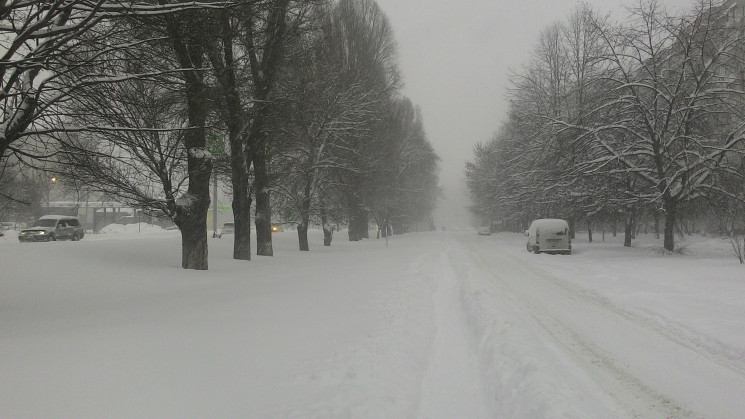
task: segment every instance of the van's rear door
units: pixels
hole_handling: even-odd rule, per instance
[[[557,223],[552,223],[541,228],[541,239],[543,243],[540,250],[568,250],[569,236],[568,226]]]

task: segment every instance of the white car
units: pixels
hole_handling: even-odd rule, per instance
[[[562,219],[539,219],[532,222],[528,230],[524,233],[528,237],[526,245],[527,251],[537,253],[546,252],[548,253],[571,254],[572,247],[568,222]]]
[[[491,234],[491,230],[489,226],[480,226],[477,231],[479,235],[489,235]]]

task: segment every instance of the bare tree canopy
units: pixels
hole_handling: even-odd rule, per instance
[[[351,224],[359,238],[368,234],[368,217],[383,208],[403,221],[429,217],[436,198],[437,158],[425,137],[419,113],[410,101],[400,98],[395,39],[386,17],[373,0],[344,0],[334,3],[310,0],[268,0],[133,2],[63,0],[46,2],[13,2],[0,6],[4,24],[0,25],[3,118],[0,122],[0,174],[6,181],[30,166],[63,173],[66,181],[87,192],[172,220],[182,233],[182,267],[190,269],[207,269],[206,213],[211,201],[209,190],[217,175],[212,169],[217,165],[223,177],[229,173],[235,226],[234,259],[251,259],[251,210],[255,208],[256,254],[272,256],[271,226],[275,217],[298,222],[302,249],[308,249],[306,231],[312,217],[323,224],[328,246],[331,240],[330,220]],[[29,206],[40,199],[21,179],[0,190],[4,201],[16,200]],[[230,150],[217,160],[211,151]]]
[[[671,16],[654,0],[640,1],[623,23],[614,24],[583,6],[570,16],[569,22],[556,24],[541,34],[531,64],[515,75],[510,120],[491,143],[476,148],[476,160],[466,168],[476,210],[483,214],[521,218],[520,223],[537,216],[561,216],[572,219],[624,216],[631,227],[642,213],[665,216],[664,249],[674,251],[674,230],[686,208],[697,208],[702,201],[721,196],[743,200],[723,179],[743,176],[742,165],[745,139],[744,84],[745,57],[742,7],[734,2],[700,1],[694,9],[682,16]]]

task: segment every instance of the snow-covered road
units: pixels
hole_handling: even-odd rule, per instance
[[[460,284],[447,252],[442,246],[438,246],[438,251],[434,251],[423,258],[419,271],[427,272],[437,285],[433,300],[435,332],[427,370],[422,386],[422,397],[419,416],[425,418],[454,418],[458,417],[479,418],[494,417],[494,403],[490,403],[485,391],[484,376],[469,333],[468,323],[460,296]]]
[[[474,334],[483,341],[480,351],[487,367],[492,367],[494,377],[514,377],[494,389],[495,394],[511,394],[514,386],[529,385],[528,393],[541,393],[529,398],[539,402],[529,411],[501,411],[506,417],[541,417],[552,416],[585,417],[631,416],[640,417],[741,417],[745,412],[745,359],[742,352],[735,353],[695,330],[673,327],[674,319],[661,318],[665,307],[649,307],[642,311],[614,300],[613,295],[604,295],[575,278],[564,267],[569,264],[586,263],[592,259],[573,257],[529,254],[513,244],[519,240],[496,241],[467,235],[456,236],[457,248],[450,251],[450,258],[458,277],[462,278],[464,306],[474,324]],[[531,352],[542,354],[534,358],[522,356],[509,366],[504,360],[511,354]],[[513,400],[505,406],[525,408]],[[713,275],[711,287],[719,286],[717,278]],[[671,286],[669,292],[682,291]],[[489,365],[489,359],[495,360],[495,365]],[[515,374],[504,374],[512,368]],[[702,287],[701,294],[706,294],[707,289]],[[482,311],[494,311],[487,316]],[[676,281],[674,273],[669,280]]]
[[[571,257],[526,253],[522,235],[506,233],[478,237],[473,231],[419,233],[357,243],[338,240],[330,249],[315,244],[309,253],[297,251],[296,235],[289,232],[275,234],[275,257],[234,262],[230,240],[210,240],[210,271],[185,271],[179,268],[179,236],[170,232],[140,234],[138,229],[121,235],[91,235],[79,242],[18,244],[11,235],[0,239],[0,417],[112,417],[451,418],[745,417],[745,272],[720,238],[690,238],[688,255],[660,256],[652,238],[641,238],[637,247],[624,248],[612,239],[591,244],[578,237]],[[321,233],[314,230],[311,243],[321,243]]]

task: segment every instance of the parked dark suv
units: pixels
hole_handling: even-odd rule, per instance
[[[73,216],[55,215],[47,215],[34,222],[32,227],[21,230],[18,236],[20,242],[39,241],[54,241],[59,239],[64,240],[68,239],[74,241],[78,241],[84,237],[84,230],[78,218]]]

